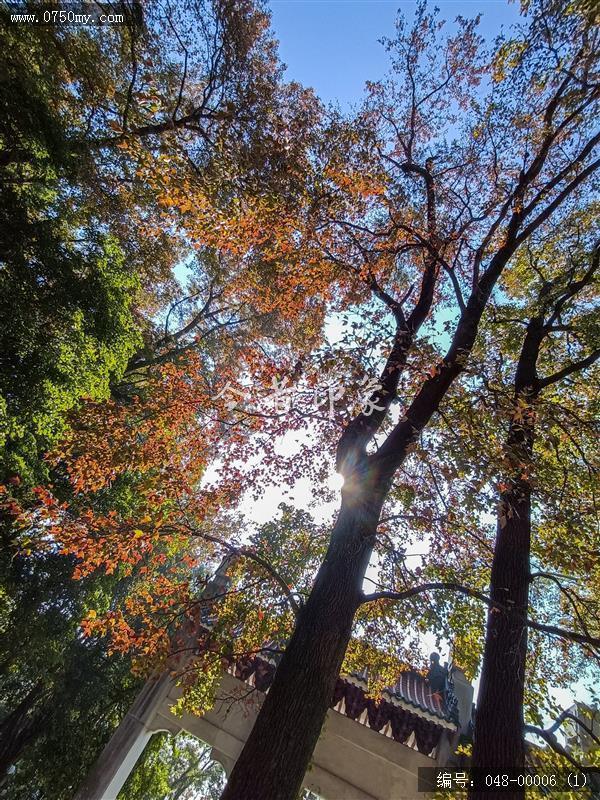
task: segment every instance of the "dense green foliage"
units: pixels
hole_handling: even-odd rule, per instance
[[[0,578],[2,595],[0,599],[0,712],[3,744],[8,738],[8,749],[0,748],[3,768],[26,746],[24,757],[17,759],[15,776],[7,788],[9,798],[56,800],[71,798],[83,774],[88,769],[137,692],[140,683],[131,677],[129,659],[109,657],[104,644],[83,640],[77,624],[90,605],[107,607],[119,593],[119,581],[110,578],[77,581],[70,580],[73,560],[53,553],[31,557],[9,557],[5,547]]]
[[[112,381],[121,376],[141,340],[133,314],[140,278],[126,261],[124,250],[107,225],[101,225],[79,184],[81,175],[92,168],[89,154],[75,152],[72,146],[75,119],[63,88],[66,74],[57,52],[48,47],[48,32],[7,26],[2,27],[0,102],[0,479],[20,481],[21,491],[50,478],[43,456],[65,431],[67,415],[84,398],[107,399]],[[7,796],[17,798],[69,798],[132,699],[137,687],[126,658],[109,659],[104,644],[85,642],[77,624],[90,605],[108,604],[116,583],[107,579],[72,582],[73,560],[52,552],[29,558],[12,552],[11,533],[3,521],[1,582],[0,689],[4,738],[13,741],[2,753],[4,769],[14,756],[19,762]],[[72,55],[92,64],[93,48]]]
[[[3,37],[0,91],[0,344],[0,445],[2,449],[1,477],[16,475],[29,484],[47,477],[39,457],[64,432],[65,416],[85,396],[99,401],[109,396],[111,381],[121,376],[141,340],[133,318],[133,304],[140,278],[130,268],[118,240],[103,226],[97,226],[89,209],[74,187],[85,160],[70,149],[70,121],[57,96],[58,66],[38,39],[8,27]]]

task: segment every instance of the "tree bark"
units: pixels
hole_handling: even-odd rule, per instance
[[[472,767],[496,773],[508,770],[524,770],[525,760],[523,706],[527,644],[527,613],[529,590],[530,522],[531,499],[529,490],[520,494],[513,491],[504,493],[501,503],[502,513],[507,515],[505,525],[499,520],[491,579],[491,598],[499,604],[491,607],[488,616],[482,672],[478,696]],[[470,795],[471,800],[486,800],[491,797],[507,800],[521,800],[525,797],[524,789],[510,792],[473,791]]]
[[[490,582],[490,595],[493,602],[488,612],[483,664],[477,703],[472,768],[492,772],[523,771],[525,765],[525,750],[523,708],[527,646],[527,625],[530,575],[531,519],[531,488],[528,473],[532,460],[535,425],[534,405],[539,394],[539,384],[536,368],[540,347],[545,334],[542,318],[534,318],[528,325],[516,372],[513,410],[504,451],[509,464],[507,487],[499,496],[497,530]],[[493,798],[508,800],[523,800],[526,790],[517,788],[511,792],[473,791],[469,793],[470,800],[486,800]]]
[[[350,637],[355,613],[361,600],[363,577],[370,558],[384,494],[376,488],[377,476],[363,476],[369,492],[363,487],[358,496],[353,493],[352,485],[343,491],[342,505],[325,559],[318,573],[314,587],[299,616],[295,630],[286,648],[259,715],[242,752],[234,767],[222,796],[222,800],[287,800],[298,796],[304,776],[328,710]]]

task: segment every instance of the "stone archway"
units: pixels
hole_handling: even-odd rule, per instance
[[[445,766],[460,733],[469,724],[473,689],[456,667],[452,672],[456,701],[447,705],[439,694],[433,692],[419,673],[403,673],[395,687],[390,688],[378,704],[368,698],[366,682],[360,674],[339,678],[336,692],[304,783],[304,787],[325,800],[416,800],[418,768]],[[114,800],[153,733],[166,730],[173,734],[184,731],[212,746],[212,756],[229,773],[250,732],[275,666],[268,657],[260,655],[233,665],[223,675],[213,708],[202,717],[186,714],[176,717],[171,710],[181,693],[168,673],[149,680],[108,744],[74,800]]]

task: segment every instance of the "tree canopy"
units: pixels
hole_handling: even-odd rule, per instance
[[[215,607],[210,644],[182,674],[183,708],[200,714],[210,706],[224,662],[272,642],[283,654],[262,711],[223,793],[224,799],[297,795],[340,671],[369,668],[374,694],[421,657],[424,634],[452,644],[452,659],[472,678],[482,675],[473,763],[522,769],[527,731],[569,760],[545,725],[558,716],[549,689],[597,676],[600,649],[598,509],[598,303],[599,33],[597,12],[586,4],[537,0],[522,4],[522,23],[495,43],[482,40],[476,19],[459,18],[450,29],[423,4],[385,40],[392,69],[382,81],[367,84],[363,105],[349,114],[323,108],[310,90],[286,82],[263,5],[237,1],[162,4],[156,0],[122,27],[102,29],[6,28],[1,145],[2,326],[3,520],[7,633],[34,604],[40,641],[64,640],[53,679],[42,684],[29,646],[11,655],[22,693],[10,702],[12,677],[4,684],[5,718],[35,720],[83,661],[107,663],[98,677],[116,688],[109,730],[136,679],[169,666],[179,627],[201,610],[209,574],[228,557],[230,588]],[[339,512],[330,525],[286,503],[261,527],[243,519],[244,509],[273,482],[293,489],[300,479],[312,481],[315,508],[337,497],[328,480],[335,468],[344,478]],[[167,744],[155,743],[147,756],[176,797],[178,776],[163,777]],[[68,713],[99,715],[93,682]],[[294,738],[281,733],[309,693]],[[511,687],[499,683],[519,652]],[[147,793],[139,774],[126,791]],[[69,611],[53,618],[50,610],[64,601]],[[53,747],[51,735],[31,747]]]

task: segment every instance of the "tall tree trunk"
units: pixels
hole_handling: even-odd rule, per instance
[[[493,773],[524,770],[525,753],[523,708],[527,646],[527,626],[530,574],[531,520],[531,487],[528,474],[532,461],[535,424],[535,405],[539,392],[536,366],[541,344],[545,334],[543,318],[537,317],[529,323],[517,366],[513,407],[504,453],[510,466],[506,478],[507,488],[500,493],[496,537],[490,583],[490,595],[494,602],[488,613],[483,663],[477,703],[472,767]],[[486,800],[492,796],[509,800],[524,800],[524,788],[508,792],[471,791],[469,797],[473,800]]]
[[[531,500],[529,491],[517,492],[511,491],[503,494],[491,578],[491,598],[499,604],[491,607],[488,617],[482,673],[478,697],[472,767],[492,771],[523,770],[525,761],[523,706],[527,644],[527,613],[529,589],[530,520]],[[505,800],[522,800],[525,791],[517,789],[513,792],[471,792],[471,800],[481,800],[496,796]]]
[[[369,561],[381,508],[383,495],[370,484],[366,493],[364,485],[358,497],[349,489],[344,492],[341,510],[332,534],[330,546],[306,605],[301,609],[295,630],[286,648],[260,713],[243,750],[234,767],[221,800],[289,800],[298,796],[304,776],[331,701],[351,633],[354,616],[361,599],[363,577]],[[376,500],[364,498],[375,494]]]

